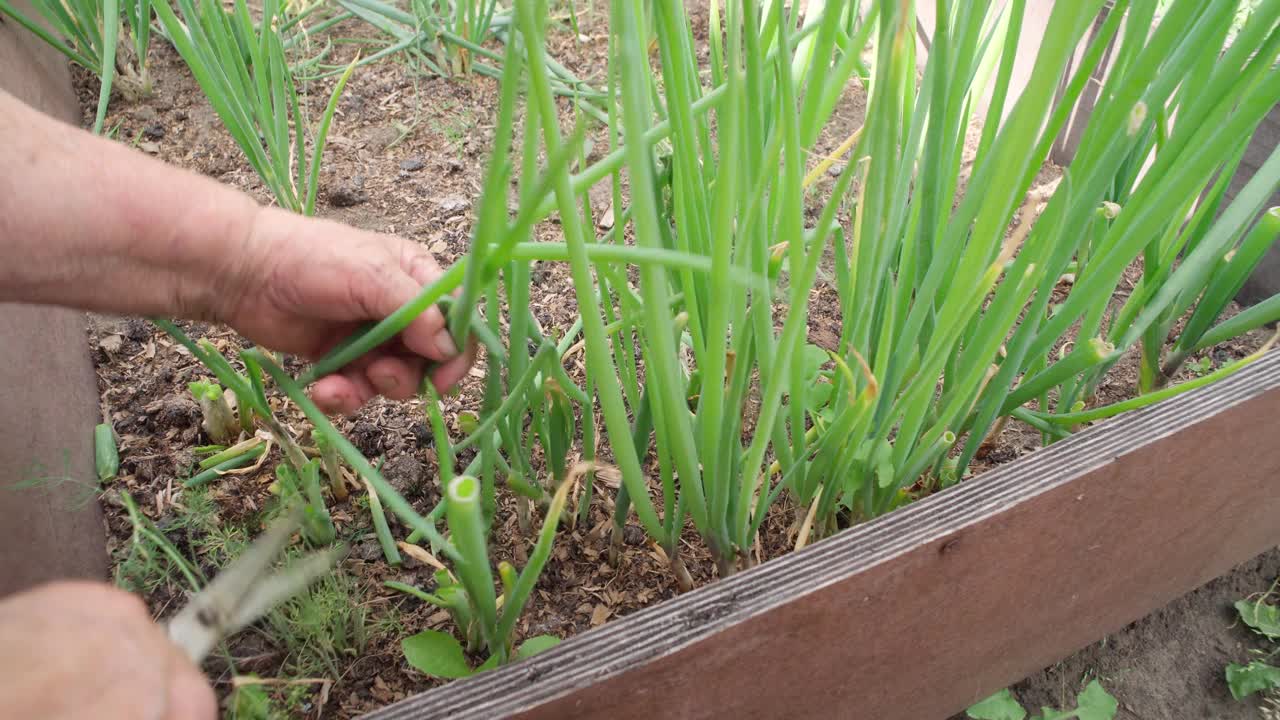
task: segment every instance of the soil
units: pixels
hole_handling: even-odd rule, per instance
[[[1121,703],[1116,720],[1162,720],[1166,719],[1241,720],[1264,717],[1259,694],[1238,702],[1230,694],[1224,679],[1224,669],[1231,661],[1246,665],[1252,658],[1248,650],[1262,647],[1256,635],[1240,622],[1232,605],[1238,600],[1267,589],[1280,574],[1280,549],[1272,549],[1144,618],[1019,683],[1012,690],[1026,708],[1071,707],[1085,677],[1096,677]]]
[[[416,74],[404,62],[388,61],[358,69],[341,100],[323,162],[319,215],[369,230],[398,234],[425,244],[445,266],[465,253],[492,135],[497,84],[479,76],[444,78]],[[120,498],[125,491],[163,528],[186,511],[181,484],[204,440],[196,406],[188,398],[186,383],[206,375],[185,350],[141,320],[94,316],[90,329],[104,412],[121,436],[121,477],[106,499],[109,542],[118,561],[129,548],[132,528]],[[1223,657],[1242,643],[1223,611],[1237,596],[1265,589],[1279,571],[1274,553],[1113,637],[1105,648],[1088,649],[1018,686],[1019,696],[1038,703],[1055,704],[1085,670],[1097,669],[1133,718],[1245,717],[1225,714],[1186,714],[1172,709],[1188,698],[1226,709],[1221,672]],[[386,579],[430,587],[432,568],[409,559],[400,570],[384,564],[365,513],[351,501],[334,506],[334,523],[353,551],[342,567],[355,583],[359,605],[373,623],[360,652],[342,656],[332,683],[307,686],[297,711],[308,717],[350,718],[440,684],[408,667],[399,648],[400,638],[423,629],[450,630],[448,615],[382,586]],[[605,563],[612,502],[608,488],[595,496],[586,523],[562,534],[519,627],[521,637],[551,633],[564,638],[678,593],[665,560],[636,526],[629,526],[619,567]],[[169,163],[214,177],[268,202],[268,196],[171,47],[156,41],[150,63],[156,91],[148,98],[115,98],[107,122],[117,138]],[[337,424],[369,457],[384,456],[388,477],[424,512],[439,496],[437,461],[420,403],[377,400]],[[245,522],[268,503],[273,461],[209,485],[218,526]],[[607,39],[586,13],[578,37],[566,31],[551,35],[552,54],[584,80],[599,85]],[[566,267],[540,266],[530,305],[544,328],[565,330],[577,313]],[[246,633],[228,648],[236,670],[273,678],[287,673],[289,657],[263,633]],[[811,305],[810,341],[833,347],[841,323],[833,287],[825,286]],[[975,471],[1015,459],[1039,447],[1040,435],[1012,422]],[[522,556],[531,547],[531,536],[519,528],[511,499],[501,492],[493,546]],[[829,152],[863,121],[866,95],[854,87],[817,148]],[[780,502],[762,531],[762,560],[786,552],[793,509]],[[443,401],[450,424],[460,411],[478,411],[485,366],[483,356],[458,393]],[[697,586],[715,578],[714,563],[690,529],[681,554]],[[1100,401],[1119,399],[1134,387],[1135,361],[1127,358],[1099,389]],[[193,337],[205,337],[233,358],[241,341],[226,328],[181,323]],[[183,588],[169,581],[145,594],[157,617],[181,603]],[[170,539],[209,575],[216,571],[216,558],[196,556],[201,547],[189,534],[175,532]],[[1246,354],[1261,343],[1260,333],[1214,351],[1217,363]],[[331,79],[312,83],[306,106],[317,117],[331,89]],[[209,661],[220,696],[230,693],[232,676],[225,659]],[[82,72],[78,82],[87,119],[96,101],[97,83]],[[336,37],[375,37],[370,27],[349,21],[335,29]],[[608,192],[592,194],[592,211],[598,219],[610,211]],[[307,427],[295,409],[283,408],[281,417],[294,428]],[[354,56],[354,45],[337,45],[331,62]],[[600,155],[608,140],[597,131],[589,161]],[[554,239],[559,226],[545,222],[537,232]],[[391,518],[397,538],[408,533]]]

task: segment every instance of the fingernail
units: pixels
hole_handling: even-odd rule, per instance
[[[445,357],[451,357],[458,354],[458,350],[449,331],[446,329],[440,331],[435,338],[435,344],[440,353]]]

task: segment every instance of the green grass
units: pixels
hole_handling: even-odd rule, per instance
[[[146,595],[165,586],[174,592],[197,591],[206,581],[198,560],[199,552],[190,552],[191,538],[200,536],[216,527],[216,508],[202,490],[190,490],[184,493],[184,505],[165,527],[161,527],[147,517],[128,493],[121,493],[121,500],[131,527],[130,539],[117,550],[114,569],[114,582],[118,587]],[[186,536],[188,549],[180,548],[174,538]]]
[[[468,135],[468,128],[474,123],[475,119],[468,110],[461,110],[446,106],[445,110],[447,115],[446,119],[432,121],[432,126],[434,130],[442,135],[453,147],[456,152],[461,153],[461,145]]]

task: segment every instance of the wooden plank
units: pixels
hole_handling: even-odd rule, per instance
[[[975,479],[795,553],[582,634],[534,658],[405,700],[368,716],[373,719],[469,717],[562,718],[860,718],[916,720],[940,719],[1126,625],[1280,541],[1280,495],[1274,488],[1280,469],[1280,429],[1273,421],[1280,394],[1280,353],[1273,353],[1229,379],[1100,426]]]
[[[93,428],[99,420],[99,397],[85,329],[86,314],[66,309],[15,304],[0,304],[0,597],[49,580],[68,578],[106,579],[110,577],[102,513],[95,490],[97,486],[93,452]],[[0,19],[0,90],[61,121],[78,124],[81,111],[64,57],[10,19]],[[15,0],[18,11],[39,18],[27,0]]]
[[[1229,186],[1226,195],[1228,201],[1236,195],[1253,176],[1270,155],[1280,144],[1280,105],[1276,105],[1269,113],[1260,125],[1250,142],[1238,169]],[[1273,244],[1236,297],[1237,301],[1247,305],[1262,301],[1280,292],[1280,244]],[[1267,203],[1268,208],[1280,206],[1280,189],[1278,189]]]
[[[72,86],[70,71],[66,59],[53,48],[20,26],[15,20],[0,15],[0,88],[27,104],[65,122],[76,124],[80,121],[80,106]],[[34,18],[48,29],[49,25],[32,6],[30,0],[12,0],[12,4],[17,11],[28,17]]]

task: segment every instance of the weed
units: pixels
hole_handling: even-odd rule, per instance
[[[119,587],[133,592],[151,593],[163,586],[176,585],[194,591],[203,586],[206,579],[197,564],[188,559],[171,540],[165,531],[144,515],[129,493],[121,493],[121,501],[132,527],[129,541],[119,551],[114,580]],[[168,529],[173,530],[186,529],[190,524],[203,521],[204,517],[198,514],[180,513]]]
[[[1105,690],[1097,679],[1092,679],[1077,696],[1075,710],[1056,710],[1044,707],[1039,715],[1032,716],[1029,720],[1110,720],[1115,717],[1119,703]],[[1027,716],[1027,712],[1008,689],[1004,689],[967,709],[967,716],[976,720],[1024,720]]]
[[[1234,606],[1242,622],[1256,634],[1266,641],[1266,649],[1254,649],[1250,652],[1257,658],[1244,665],[1232,662],[1225,669],[1225,678],[1233,697],[1239,700],[1259,692],[1274,696],[1280,695],[1280,668],[1270,662],[1280,651],[1280,608],[1269,602],[1280,583],[1278,579],[1267,592],[1237,601]]]
[[[361,602],[356,584],[348,575],[338,572],[317,581],[310,589],[271,612],[264,621],[265,629],[274,644],[286,650],[284,668],[287,674],[299,677],[322,675],[335,678],[339,675],[339,663],[343,657],[355,657],[361,654],[371,636],[371,624],[366,610]]]
[[[20,473],[21,479],[8,487],[15,491],[30,491],[59,489],[66,488],[67,501],[64,509],[68,511],[78,510],[93,502],[99,493],[99,483],[93,480],[77,477],[71,466],[71,457],[70,450],[64,449],[62,455],[61,472],[57,471],[40,460],[32,460]]]
[[[1187,363],[1186,368],[1193,374],[1198,377],[1208,374],[1214,369],[1213,358],[1207,355],[1197,360]]]

